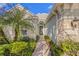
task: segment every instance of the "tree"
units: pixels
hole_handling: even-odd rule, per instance
[[[19,33],[20,30],[19,29],[24,27],[29,29],[33,30],[33,28],[34,28],[32,23],[29,23],[31,22],[27,20],[29,19],[24,19],[23,16],[24,16],[26,11],[25,10],[21,10],[21,11],[18,9],[16,8],[12,10],[6,12],[0,16],[0,25],[3,26],[7,25],[12,26],[15,30],[15,39],[14,37],[15,41],[19,39],[19,37],[20,31]]]

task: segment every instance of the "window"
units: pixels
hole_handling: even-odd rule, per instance
[[[27,30],[22,30],[22,34],[25,35],[27,35]]]
[[[74,21],[74,19],[71,23],[71,27],[74,29],[75,29],[79,28],[79,21],[77,20]]]

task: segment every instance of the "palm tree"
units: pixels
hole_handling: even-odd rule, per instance
[[[19,33],[20,30],[19,29],[24,27],[29,29],[33,30],[34,27],[33,24],[28,21],[28,19],[24,19],[23,17],[25,14],[25,10],[23,10],[21,11],[16,8],[17,9],[6,12],[2,15],[0,17],[0,25],[5,26],[5,25],[9,25],[13,27],[15,30],[15,41],[19,39],[19,37],[20,31]]]
[[[3,29],[4,25],[3,26],[4,22],[2,21],[1,20],[3,20],[3,16],[0,15],[0,35],[0,39],[4,39],[3,42],[4,40],[8,43],[9,43],[9,39],[8,41],[4,33]]]

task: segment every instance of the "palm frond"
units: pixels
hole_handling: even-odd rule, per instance
[[[28,21],[20,20],[19,23],[20,26],[31,30],[33,31],[34,29],[34,27],[32,23]]]

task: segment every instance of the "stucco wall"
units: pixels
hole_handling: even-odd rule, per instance
[[[79,29],[78,25],[76,27],[72,27],[71,22],[73,21],[72,17],[71,19],[66,19],[68,18],[65,19],[61,21],[60,21],[59,25],[58,36],[57,40],[59,41],[62,40],[63,41],[65,39],[69,39],[70,41],[70,39],[76,42],[79,42]],[[79,24],[78,21],[73,24],[78,24]]]
[[[54,41],[52,42],[56,42],[56,16],[55,16],[52,18],[51,19],[47,24],[47,35]]]

